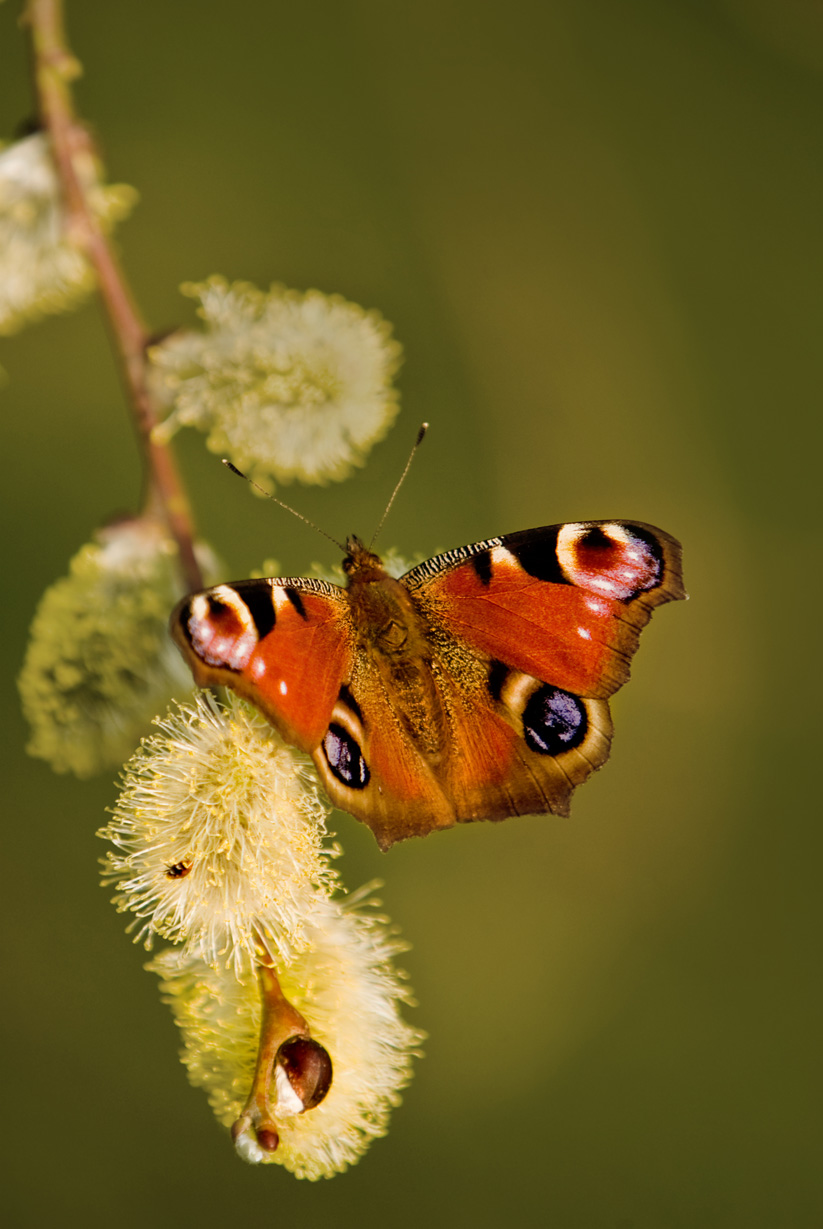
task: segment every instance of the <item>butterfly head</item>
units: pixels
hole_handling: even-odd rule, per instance
[[[348,579],[350,584],[354,581],[365,583],[379,580],[385,577],[385,571],[380,556],[368,549],[356,535],[349,535],[346,541],[346,549],[347,553],[342,564],[343,570]]]

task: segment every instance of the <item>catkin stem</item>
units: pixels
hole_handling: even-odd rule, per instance
[[[310,1037],[310,1031],[304,1018],[284,996],[273,966],[260,962],[257,967],[258,984],[261,1001],[261,1026],[255,1070],[251,1088],[243,1112],[233,1125],[232,1132],[234,1139],[252,1125],[258,1134],[262,1131],[272,1133],[276,1145],[277,1131],[274,1117],[273,1088],[275,1059],[282,1043],[292,1037]],[[268,959],[268,953],[261,954],[261,961]]]
[[[156,404],[149,383],[146,350],[150,338],[114,250],[87,198],[73,161],[78,153],[88,151],[92,144],[90,135],[75,113],[70,83],[83,71],[67,45],[63,19],[63,0],[28,0],[24,17],[30,29],[34,75],[41,122],[49,137],[65,204],[67,227],[72,240],[82,248],[96,272],[98,289],[103,302],[149,477],[148,509],[160,508],[178,548],[183,581],[189,589],[203,588],[203,578],[194,551],[194,535],[191,509],[176,462],[168,446],[151,438],[158,419]]]

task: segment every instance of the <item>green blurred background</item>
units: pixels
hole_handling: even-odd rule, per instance
[[[87,69],[77,97],[105,147],[111,178],[137,185],[143,202],[118,234],[124,261],[153,328],[192,319],[177,284],[211,274],[318,287],[384,311],[406,348],[400,425],[347,484],[285,493],[332,534],[371,533],[420,421],[433,427],[384,534],[384,545],[429,552],[532,525],[579,518],[632,517],[659,524],[683,540],[691,602],[662,610],[645,636],[630,686],[617,698],[613,760],[576,797],[573,819],[535,818],[463,828],[379,854],[367,831],[338,815],[348,886],[380,875],[387,909],[414,946],[406,959],[430,1041],[390,1133],[347,1175],[315,1185],[241,1164],[177,1061],[174,1027],[97,880],[98,828],[114,792],[109,780],[78,784],[27,758],[13,686],[37,599],[102,519],[136,505],[140,469],[101,317],[95,305],[29,329],[0,348],[10,379],[2,393],[5,578],[3,749],[5,1161],[0,1203],[9,1226],[350,1225],[550,1225],[562,1229],[820,1225],[820,984],[813,914],[821,856],[811,649],[818,635],[815,603],[819,450],[823,8],[796,0],[414,0],[326,0],[289,5],[261,0],[78,0],[68,7],[71,43]],[[333,557],[311,532],[249,497],[190,433],[178,442],[203,532],[240,577],[274,554],[290,572]],[[8,136],[32,108],[16,2],[0,6],[0,132]]]

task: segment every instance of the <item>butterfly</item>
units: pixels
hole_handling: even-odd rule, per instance
[[[587,521],[530,529],[451,550],[417,565],[398,580],[386,573],[380,558],[354,536],[346,539],[346,589],[314,578],[267,578],[224,584],[185,597],[171,616],[171,632],[201,687],[224,685],[256,706],[288,742],[312,757],[331,802],[370,826],[382,850],[402,839],[468,821],[548,812],[567,816],[573,790],[607,760],[613,731],[608,699],[626,680],[639,635],[657,605],[684,598],[680,544],[663,530],[635,521]]]

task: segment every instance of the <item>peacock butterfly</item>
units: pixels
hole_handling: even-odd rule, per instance
[[[171,616],[172,633],[200,686],[225,685],[257,706],[289,743],[311,755],[332,802],[369,826],[383,850],[396,841],[468,821],[546,812],[568,815],[572,790],[608,759],[612,730],[608,699],[626,680],[640,633],[655,606],[684,597],[678,541],[641,521],[591,521],[531,529],[455,549],[423,562],[396,580],[385,572],[380,559],[355,536],[348,538],[343,566],[347,589],[312,578],[269,578],[225,584],[185,597]]]

